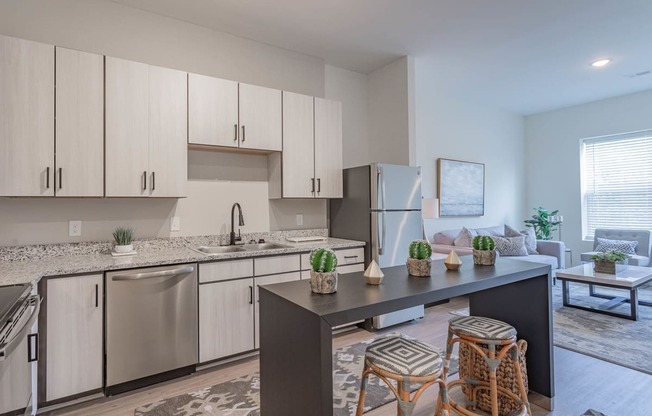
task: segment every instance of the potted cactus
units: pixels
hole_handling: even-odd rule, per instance
[[[114,250],[117,253],[131,253],[134,249],[132,243],[134,232],[132,228],[123,227],[119,227],[114,230],[113,235],[115,243]]]
[[[598,273],[612,274],[616,274],[616,262],[622,262],[630,257],[630,256],[621,251],[613,250],[606,252],[600,252],[595,254],[590,257],[594,262],[594,271]]]
[[[473,238],[473,259],[475,265],[483,265],[490,266],[495,264],[496,255],[495,248],[495,243],[493,239],[489,236],[483,235],[479,235]]]
[[[409,274],[413,276],[424,277],[430,276],[431,270],[431,264],[432,248],[429,242],[424,240],[415,240],[410,243],[409,248],[409,256],[407,260],[407,266]]]
[[[337,289],[338,276],[337,269],[337,257],[333,251],[325,248],[317,248],[311,252],[309,260],[311,265],[311,273],[310,284],[312,292],[322,294],[336,293]]]

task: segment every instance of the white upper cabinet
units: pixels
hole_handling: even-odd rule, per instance
[[[104,56],[56,47],[56,162],[54,175],[55,192],[56,196],[75,197],[101,197],[104,193]]]
[[[106,57],[106,163],[106,197],[183,197],[187,178],[186,73],[125,60]]]
[[[282,165],[282,196],[286,198],[310,198],[314,197],[316,187],[314,173],[314,97],[283,91],[283,142]]]
[[[185,187],[187,180],[187,73],[160,67],[149,66],[149,177],[148,182],[151,196],[162,197],[177,197],[185,195]]]
[[[240,148],[276,151],[282,151],[282,128],[281,91],[274,89],[240,83],[239,88]]]
[[[342,174],[342,108],[339,102],[283,91],[283,144],[281,164],[279,169],[279,157],[272,155],[269,159],[269,193],[271,198],[341,198],[343,193]]]
[[[189,144],[226,147],[268,151],[280,151],[282,147],[281,100],[281,91],[273,89],[251,85],[195,74],[188,74],[188,102]]]
[[[141,196],[149,196],[147,178],[149,159],[149,65],[110,57],[106,57],[106,79],[105,83],[106,99],[106,157],[105,161],[106,183],[106,196],[118,197]]]
[[[238,82],[226,80],[195,74],[188,74],[188,143],[229,147],[238,147]]]
[[[4,36],[0,36],[0,196],[54,196],[54,61],[55,55],[54,46]]]
[[[315,158],[316,197],[327,198],[341,198],[343,194],[342,155],[342,107],[340,102],[315,97],[315,134],[314,138]]]

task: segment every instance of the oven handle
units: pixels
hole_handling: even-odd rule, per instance
[[[35,306],[28,320],[13,338],[0,347],[0,362],[8,358],[22,341],[30,330],[38,316],[42,299],[37,295],[33,295],[28,298],[26,302]]]
[[[159,271],[138,273],[130,274],[122,274],[113,276],[112,279],[114,281],[118,281],[139,280],[152,278],[161,277],[175,276],[181,274],[191,273],[195,270],[193,266],[184,267],[178,268]]]

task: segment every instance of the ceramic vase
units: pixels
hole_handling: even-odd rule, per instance
[[[328,294],[335,293],[337,290],[338,275],[337,271],[329,272],[319,272],[311,271],[310,284],[312,292],[320,294]]]
[[[408,258],[406,263],[407,265],[408,273],[412,276],[423,277],[427,277],[431,275],[431,259],[421,259],[423,260],[418,259]]]
[[[495,264],[496,254],[496,250],[477,250],[473,249],[473,256],[474,264],[477,265],[487,266],[491,266]]]

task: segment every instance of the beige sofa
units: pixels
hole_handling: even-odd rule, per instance
[[[509,259],[514,259],[532,262],[547,264],[551,266],[554,276],[556,271],[565,268],[565,246],[563,242],[559,241],[551,241],[537,240],[537,245],[536,249],[539,254],[523,256],[510,256]],[[465,247],[455,246],[454,241],[462,230],[460,229],[445,230],[436,232],[429,231],[427,224],[425,230],[426,236],[432,247],[434,253],[448,254],[452,249],[459,255],[468,255],[472,254],[472,247]],[[473,229],[480,235],[487,235],[504,237],[504,225],[485,228],[479,228]]]

